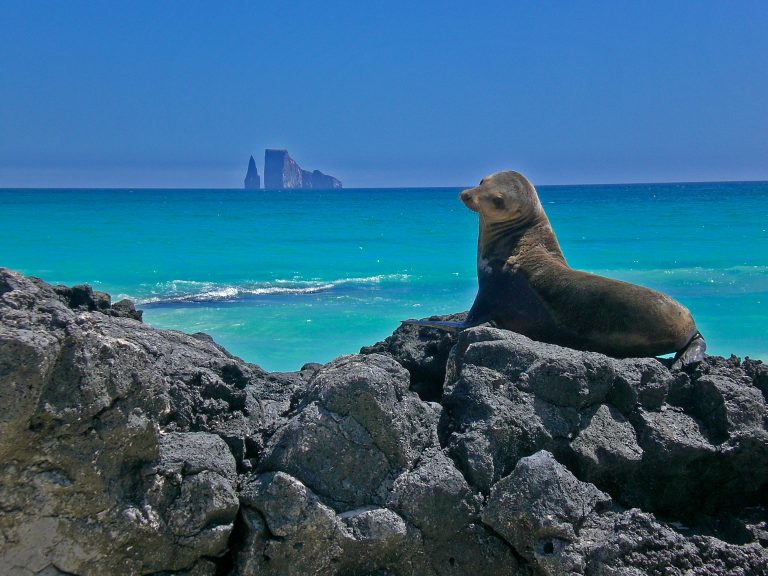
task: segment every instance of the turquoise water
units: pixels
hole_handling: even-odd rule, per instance
[[[235,354],[271,370],[293,370],[310,361],[324,362],[388,336],[401,319],[467,310],[474,298],[477,219],[456,199],[460,189],[426,189],[422,188],[321,191],[165,190],[0,190],[0,265],[56,283],[88,283],[117,297],[137,300],[149,325],[191,332],[205,331]],[[539,187],[539,193],[570,266],[648,286],[672,295],[691,309],[712,353],[768,359],[768,183],[718,183]]]

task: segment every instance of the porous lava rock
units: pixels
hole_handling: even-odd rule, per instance
[[[269,574],[370,575],[747,575],[768,573],[768,434],[766,430],[768,371],[760,361],[712,357],[686,371],[670,371],[666,360],[618,359],[536,342],[514,333],[483,325],[455,334],[404,325],[385,341],[324,365],[308,364],[294,373],[268,373],[231,355],[206,335],[157,330],[141,323],[134,307],[82,286],[66,289],[0,268],[0,573],[14,575],[176,574],[194,576]]]

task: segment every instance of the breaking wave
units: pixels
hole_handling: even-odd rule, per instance
[[[235,285],[183,280],[174,280],[158,284],[150,288],[144,296],[133,298],[136,303],[141,305],[183,303],[197,303],[231,301],[260,296],[303,295],[328,292],[342,288],[362,287],[379,284],[383,282],[406,282],[411,276],[407,274],[386,274],[376,276],[347,278],[327,281],[323,280],[278,280],[263,282],[247,282]]]

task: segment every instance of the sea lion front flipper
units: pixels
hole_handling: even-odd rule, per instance
[[[410,319],[401,321],[401,324],[408,324],[426,327],[430,327],[452,332],[455,331],[460,331],[471,326],[465,322],[445,321],[440,321],[420,320]]]
[[[706,343],[702,335],[698,331],[685,347],[676,353],[671,369],[678,369],[699,362],[703,360],[706,347]]]

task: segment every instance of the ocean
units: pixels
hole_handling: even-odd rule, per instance
[[[57,284],[89,284],[118,298],[131,298],[144,310],[145,323],[160,328],[207,333],[231,352],[268,370],[295,370],[308,362],[325,362],[387,337],[401,320],[468,310],[476,291],[477,216],[462,205],[457,197],[462,188],[416,188],[273,191],[150,189],[0,189],[0,265]],[[542,186],[537,190],[571,267],[655,288],[675,297],[691,310],[708,344],[708,353],[768,359],[768,182],[674,184]]]

